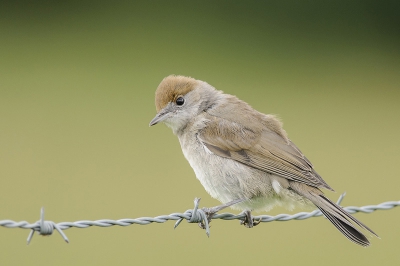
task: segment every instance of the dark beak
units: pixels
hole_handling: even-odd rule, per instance
[[[167,115],[168,113],[161,112],[157,114],[151,121],[149,125],[150,126],[156,125],[157,124],[167,118]]]

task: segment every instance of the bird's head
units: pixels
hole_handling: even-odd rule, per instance
[[[150,122],[150,126],[163,122],[168,126],[172,128],[175,133],[186,127],[187,124],[195,117],[202,112],[210,107],[215,102],[215,98],[219,93],[210,85],[205,82],[188,77],[171,75],[163,79],[156,91],[155,96],[155,102],[157,114]]]

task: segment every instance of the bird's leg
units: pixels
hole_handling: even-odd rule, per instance
[[[227,203],[213,207],[209,208],[203,207],[202,209],[206,215],[208,222],[209,223],[210,223],[212,218],[217,212],[233,205],[244,201],[244,199],[238,199]],[[199,222],[199,227],[203,229],[206,229],[205,225],[202,221],[200,224]]]
[[[251,211],[247,210],[239,214],[244,214],[245,216],[244,220],[239,223],[242,225],[243,225],[248,228],[251,228],[258,225],[261,221],[261,219],[259,220],[255,220],[251,214]]]

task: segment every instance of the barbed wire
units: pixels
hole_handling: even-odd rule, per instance
[[[32,224],[25,221],[16,222],[11,220],[0,220],[0,226],[8,228],[19,228],[31,230],[27,239],[27,244],[29,244],[33,236],[35,231],[42,235],[51,235],[55,229],[59,232],[63,239],[69,244],[69,240],[63,231],[73,227],[80,228],[85,228],[93,226],[105,227],[116,226],[128,226],[133,224],[146,225],[152,223],[164,223],[170,220],[176,221],[174,229],[185,219],[188,223],[198,223],[203,225],[201,227],[205,229],[208,236],[210,235],[209,226],[209,219],[235,220],[235,219],[244,221],[245,217],[244,213],[237,215],[229,213],[214,214],[210,219],[207,216],[211,209],[223,209],[227,205],[223,205],[212,208],[205,208],[199,209],[200,198],[194,199],[194,209],[190,209],[182,213],[174,213],[167,215],[163,215],[155,217],[143,217],[132,219],[121,219],[117,220],[105,219],[93,221],[87,220],[72,222],[64,222],[56,223],[52,221],[48,221],[44,220],[44,209],[42,206],[40,220]],[[311,212],[300,212],[292,215],[286,214],[280,214],[275,216],[263,215],[252,217],[258,222],[286,221],[293,220],[302,220],[323,215],[318,209]],[[400,205],[400,201],[389,201],[374,205],[369,205],[360,207],[350,206],[343,208],[350,213],[355,213],[359,212],[370,213],[379,210],[388,210]],[[346,194],[344,192],[338,199],[337,204],[340,204]]]

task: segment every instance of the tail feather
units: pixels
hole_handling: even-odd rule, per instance
[[[319,207],[318,207],[320,210],[331,223],[346,237],[351,241],[362,246],[366,247],[370,245],[370,241],[366,238],[364,234],[363,234],[353,226],[346,223],[332,215],[330,213]]]
[[[374,235],[378,237],[379,236],[368,227],[347,212],[341,207],[324,196],[320,190],[301,183],[291,182],[290,187],[299,194],[305,197],[315,204],[318,208],[331,223],[346,237],[351,241],[355,243],[365,247],[370,245],[370,243],[364,234],[359,231],[355,226],[356,225],[368,231]]]
[[[350,214],[341,207],[323,195],[320,195],[321,199],[322,198],[328,203],[336,209],[339,215],[340,214],[344,219],[348,218],[360,227],[365,229],[377,237],[379,237],[375,232],[370,229],[370,228]]]

